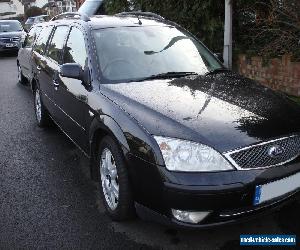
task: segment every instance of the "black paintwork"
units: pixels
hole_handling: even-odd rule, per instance
[[[272,138],[299,132],[300,124],[300,111],[298,106],[283,96],[251,80],[230,72],[206,76],[187,77],[173,80],[161,80],[144,82],[115,84],[102,86],[104,93],[121,106],[136,119],[152,134],[184,139],[199,142],[213,147],[219,151],[224,152]]]
[[[32,45],[25,42],[28,40],[29,33],[28,33],[24,42],[20,48],[18,52],[17,63],[21,68],[22,73],[25,78],[30,82],[31,81],[33,77],[32,58]],[[41,25],[34,25],[30,31],[28,32],[30,32],[34,29],[35,29],[34,33],[35,31],[34,39],[36,39],[39,33],[37,30],[38,29],[39,29],[43,26]]]
[[[157,135],[185,139],[209,145],[222,153],[234,149],[267,140],[296,133],[300,131],[300,108],[284,96],[232,72],[217,72],[202,76],[191,76],[183,78],[112,84],[104,84],[101,80],[90,27],[100,28],[138,25],[135,18],[100,16],[87,22],[75,19],[51,22],[47,25],[61,25],[77,26],[84,33],[88,60],[84,73],[89,76],[83,81],[60,76],[60,66],[44,55],[33,51],[33,75],[32,88],[39,84],[43,102],[53,119],[60,127],[85,153],[93,161],[95,146],[104,134],[111,134],[119,144],[124,153],[136,203],[170,218],[170,208],[191,210],[196,209],[207,209],[215,211],[207,223],[214,224],[220,221],[219,214],[226,210],[248,211],[252,206],[255,185],[269,182],[300,171],[300,164],[297,159],[293,162],[280,167],[247,171],[234,171],[214,173],[178,173],[168,171],[164,166],[164,162],[158,146],[152,135]],[[150,18],[143,18],[143,25],[171,25],[168,21],[163,21]],[[228,217],[228,222],[240,218]],[[97,171],[92,168],[92,174],[97,175]]]

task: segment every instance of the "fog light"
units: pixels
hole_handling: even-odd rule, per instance
[[[175,218],[179,221],[196,224],[200,222],[206,218],[210,213],[209,211],[201,212],[189,211],[185,211],[172,209],[172,213]]]

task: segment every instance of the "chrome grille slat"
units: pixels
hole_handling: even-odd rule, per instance
[[[1,42],[6,43],[18,42],[20,39],[19,37],[1,37],[0,40]]]
[[[224,156],[235,166],[239,169],[250,169],[265,168],[273,166],[281,165],[287,162],[291,161],[296,158],[300,155],[300,135],[294,135],[292,136],[278,139],[261,143],[248,147],[224,153]],[[274,146],[279,146],[284,149],[283,153],[275,157],[271,157],[268,153],[269,149]]]

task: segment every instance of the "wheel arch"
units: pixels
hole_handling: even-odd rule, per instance
[[[30,83],[30,87],[32,92],[34,92],[34,91],[38,85],[38,84],[35,78],[33,78]]]
[[[95,163],[96,157],[96,153],[100,142],[103,137],[107,136],[111,136],[119,145],[124,157],[130,151],[129,146],[126,138],[121,128],[115,120],[109,116],[101,114],[99,118],[95,117],[92,122],[90,127],[89,134],[90,155],[91,159],[90,170],[92,179],[97,180],[99,175],[97,168],[96,169],[97,164]]]

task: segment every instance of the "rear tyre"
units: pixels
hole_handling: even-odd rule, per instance
[[[135,213],[133,200],[129,182],[128,173],[123,157],[123,155],[118,145],[110,136],[104,137],[99,146],[97,157],[96,164],[98,164],[99,174],[100,177],[98,181],[100,194],[107,213],[113,221],[122,221],[127,220],[133,218]]]
[[[21,85],[26,85],[26,79],[23,74],[22,71],[21,67],[18,63],[17,68],[18,66],[18,83],[23,84]]]
[[[34,104],[35,116],[39,127],[46,127],[50,125],[50,118],[48,113],[43,104],[41,97],[40,89],[37,86],[34,91]]]

